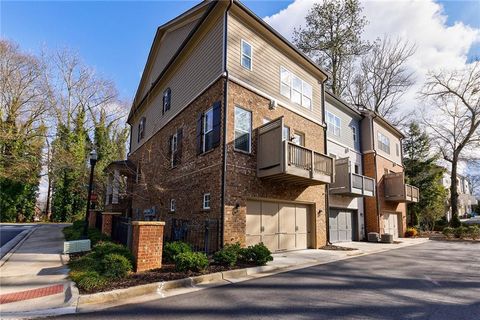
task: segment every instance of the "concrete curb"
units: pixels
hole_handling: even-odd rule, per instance
[[[328,261],[324,261],[318,260],[296,265],[266,266],[251,267],[242,269],[237,269],[170,281],[159,282],[121,289],[87,295],[80,295],[77,304],[77,312],[81,313],[93,310],[98,310],[104,308],[98,308],[98,304],[115,302],[116,305],[128,304],[128,300],[123,303],[118,300],[125,300],[131,298],[137,298],[142,295],[156,295],[155,299],[158,299],[186,293],[203,289],[204,288],[197,285],[211,284],[211,287],[246,281],[252,279],[309,267],[353,258],[402,248],[418,244],[410,244],[410,245],[394,248],[365,252],[361,250],[356,251],[355,254],[350,254]]]
[[[0,256],[2,257],[0,260],[0,267],[2,267],[22,244],[24,243],[37,228],[36,226],[35,226],[23,231],[5,245],[0,249]],[[5,253],[3,252],[6,251]]]

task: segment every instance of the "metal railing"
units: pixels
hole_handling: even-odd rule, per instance
[[[192,221],[179,219],[172,219],[172,226],[169,241],[182,241],[188,243],[194,251],[199,251],[207,253],[213,253],[219,249],[219,221],[216,219],[206,219],[205,221],[198,223],[193,223]]]
[[[116,216],[112,216],[112,228],[111,237],[113,241],[124,245],[128,247],[132,246],[131,245],[132,231],[131,223],[131,219],[126,217]]]

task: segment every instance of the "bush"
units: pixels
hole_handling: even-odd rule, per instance
[[[253,263],[260,266],[264,265],[268,262],[273,260],[270,250],[262,243],[261,243],[242,249],[240,254],[242,260],[248,263]]]
[[[192,252],[190,245],[184,242],[180,241],[176,241],[174,242],[170,242],[165,244],[163,250],[163,257],[164,261],[172,263],[173,262],[175,262],[175,256],[176,256],[181,253],[188,253]]]
[[[239,243],[234,243],[236,244],[229,244],[225,245],[223,249],[215,253],[213,257],[215,263],[221,265],[227,265],[232,267],[236,265],[239,255],[241,251],[241,248]]]
[[[128,258],[118,254],[112,253],[107,255],[101,260],[102,276],[109,278],[122,278],[126,276],[132,269],[132,265]]]
[[[134,259],[133,255],[128,248],[120,244],[116,244],[112,242],[103,241],[95,245],[92,250],[92,254],[95,259],[102,260],[106,256],[110,254],[117,254],[123,256],[129,260],[132,266],[134,265]]]
[[[451,227],[445,227],[442,232],[445,236],[449,239],[453,237],[455,233],[455,229]]]
[[[187,271],[200,272],[206,269],[209,263],[207,256],[203,253],[199,252],[185,252],[176,254],[174,259],[175,263],[176,270],[183,272]]]
[[[480,228],[476,225],[472,225],[467,228],[468,235],[472,240],[475,240],[480,237]]]
[[[457,238],[464,239],[468,234],[468,228],[464,226],[461,226],[455,229],[455,235]]]
[[[405,237],[416,237],[418,234],[418,232],[416,228],[410,227],[408,228],[407,228],[405,233]]]
[[[71,260],[68,264],[71,270],[98,270],[99,268],[99,260],[95,259],[91,253],[88,254],[83,256],[77,259],[73,260]]]
[[[87,292],[89,292],[100,289],[106,286],[108,282],[106,278],[102,277],[101,275],[94,271],[90,271],[88,272],[82,273],[79,279],[75,280],[73,280],[77,283],[78,287],[86,291]]]

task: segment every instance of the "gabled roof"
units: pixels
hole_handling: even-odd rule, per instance
[[[361,112],[359,111],[357,107],[353,106],[349,103],[332,93],[328,91],[325,91],[326,96],[326,100],[330,103],[334,102],[337,106],[341,106],[360,117],[362,116]]]
[[[363,108],[359,110],[364,116],[368,116],[375,119],[378,119],[381,124],[389,129],[399,136],[401,139],[405,139],[405,135],[397,128],[386,119],[377,112],[369,109]]]

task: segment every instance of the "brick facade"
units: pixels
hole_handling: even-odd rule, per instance
[[[152,221],[132,221],[132,246],[131,250],[136,260],[136,271],[138,272],[161,268],[163,242],[164,222]]]
[[[267,180],[262,180],[256,177],[256,147],[257,137],[255,129],[264,124],[264,119],[272,120],[284,115],[285,125],[290,127],[291,132],[297,130],[305,134],[305,146],[324,154],[324,131],[323,127],[280,106],[273,110],[269,109],[270,100],[263,97],[231,81],[228,86],[227,152],[227,161],[225,227],[225,243],[239,242],[245,245],[246,211],[246,203],[248,199],[266,199],[278,201],[295,201],[310,204],[311,214],[313,241],[309,246],[317,248],[326,245],[326,224],[325,189],[324,185],[306,187],[287,183],[271,182]],[[252,112],[252,153],[248,154],[234,150],[234,109],[236,105]],[[232,210],[238,205],[238,210]]]
[[[110,237],[112,233],[112,229],[113,215],[118,215],[121,213],[103,212],[102,215],[102,228],[101,230],[103,234],[105,234]]]

